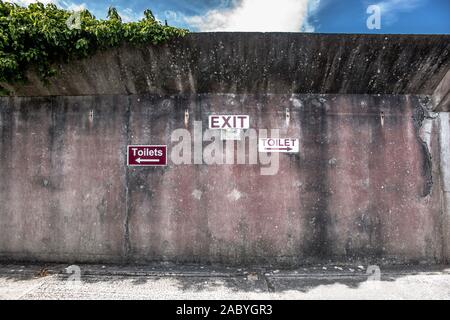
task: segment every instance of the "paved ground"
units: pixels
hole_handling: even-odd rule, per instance
[[[270,299],[450,299],[450,266],[416,267],[389,267],[373,268],[367,272],[367,266],[320,266],[290,270],[221,268],[193,266],[179,266],[168,264],[159,264],[142,267],[132,267],[85,265],[71,267],[67,273],[67,265],[51,265],[47,266],[29,265],[0,265],[0,299],[259,299],[263,300]]]

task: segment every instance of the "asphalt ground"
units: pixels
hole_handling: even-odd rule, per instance
[[[192,265],[178,265],[163,263],[140,266],[94,265],[80,265],[72,266],[61,264],[42,265],[20,264],[0,264],[0,299],[5,300],[43,300],[47,299],[58,300],[109,300],[114,299],[157,300],[233,300],[336,299],[342,300],[366,299],[370,300],[411,299],[427,299],[446,300],[450,299],[450,266],[390,266],[336,265],[320,265],[287,270],[281,270],[270,268],[239,268]]]

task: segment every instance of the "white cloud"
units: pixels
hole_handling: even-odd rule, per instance
[[[164,17],[165,16],[167,20],[176,21],[174,22],[179,22],[180,20],[180,14],[174,11],[170,10],[166,10],[164,13]]]
[[[319,12],[322,3],[321,0],[309,0],[308,3],[308,8],[307,15],[305,19],[301,28],[302,33],[303,32],[313,32],[315,31],[315,27],[313,23],[314,22],[310,20]]]
[[[382,11],[386,12],[403,11],[410,11],[423,4],[423,0],[384,0],[386,1],[379,2],[377,5],[381,7]]]
[[[68,10],[75,11],[79,11],[83,10],[87,8],[85,3],[79,4],[72,3],[68,3],[64,2],[64,8]]]
[[[131,8],[127,8],[123,10],[118,10],[118,12],[121,17],[123,22],[128,22],[137,21],[143,18],[143,14],[134,12]]]
[[[396,15],[400,12],[407,12],[411,11],[420,6],[424,4],[424,0],[385,0],[374,4],[380,7],[381,11],[382,18],[385,22],[389,24],[393,22],[397,19]]]
[[[321,0],[241,0],[233,8],[223,8],[211,10],[200,16],[184,17],[185,21],[191,26],[201,31],[253,31],[268,32],[272,31],[287,32],[297,32],[301,30],[305,23],[308,23],[308,13],[309,11],[308,2],[312,2],[318,5]],[[308,27],[311,31],[312,26]]]

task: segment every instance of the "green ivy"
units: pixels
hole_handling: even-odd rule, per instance
[[[184,36],[189,31],[165,25],[157,21],[150,10],[144,11],[144,18],[137,22],[123,23],[120,16],[115,8],[110,7],[108,13],[107,20],[97,20],[87,9],[77,13],[58,8],[53,4],[34,3],[24,7],[0,0],[0,82],[12,83],[26,80],[26,72],[30,67],[34,67],[40,77],[45,81],[57,72],[52,66],[57,61],[67,62],[71,59],[79,59],[91,55],[96,51],[118,46],[124,43],[139,44],[145,44],[149,43],[155,45],[163,43],[173,38]],[[0,94],[5,91],[0,85]]]

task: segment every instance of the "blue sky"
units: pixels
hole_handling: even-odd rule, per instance
[[[170,25],[185,27],[193,31],[272,31],[340,33],[405,33],[428,34],[450,34],[450,0],[192,0],[188,1],[174,0],[40,0],[45,3],[54,3],[61,7],[75,10],[79,8],[87,8],[98,18],[105,18],[108,7],[111,5],[116,7],[125,21],[139,20],[142,16],[144,9],[150,8],[161,21],[167,20]],[[369,29],[366,22],[373,12],[367,13],[367,8],[375,4],[380,11],[380,29]],[[22,4],[27,4],[35,0],[6,0]]]

